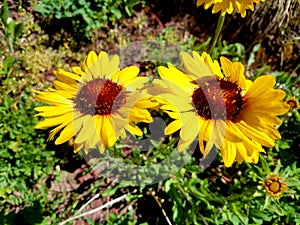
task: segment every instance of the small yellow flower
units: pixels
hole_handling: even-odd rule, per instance
[[[178,69],[169,62],[168,67],[159,66],[158,70],[159,74],[163,81],[169,85],[170,90],[173,86],[181,87],[182,93],[179,94],[178,90],[174,90],[175,96],[171,102],[180,102],[176,108],[180,118],[174,121],[166,127],[165,134],[170,134],[175,132],[180,129],[180,140],[178,144],[178,150],[181,151],[187,148],[193,141],[198,136],[200,150],[206,156],[210,151],[214,145],[220,149],[224,162],[225,166],[231,166],[235,160],[240,163],[244,160],[248,162],[257,163],[260,152],[264,152],[262,145],[268,147],[273,147],[276,139],[282,138],[275,126],[280,125],[282,121],[276,116],[284,114],[288,111],[289,107],[286,103],[281,101],[285,96],[285,92],[281,90],[274,90],[275,78],[269,75],[265,75],[258,78],[253,82],[245,79],[244,70],[244,66],[240,63],[236,62],[232,62],[225,57],[221,57],[221,68],[217,61],[213,61],[207,53],[203,53],[200,57],[199,53],[193,52],[193,57],[186,53],[182,53],[181,56],[186,72]],[[168,110],[172,110],[171,106]]]
[[[102,154],[106,146],[110,147],[114,145],[119,137],[126,137],[126,130],[136,135],[142,135],[142,131],[135,125],[135,122],[152,122],[152,117],[146,108],[151,107],[151,103],[143,98],[143,94],[139,91],[149,79],[145,77],[138,77],[139,72],[139,68],[135,66],[130,66],[123,69],[119,69],[120,59],[116,54],[110,58],[106,52],[100,52],[98,56],[94,51],[91,51],[85,59],[81,67],[72,67],[73,72],[69,72],[61,70],[55,71],[56,80],[54,82],[54,88],[50,88],[48,92],[36,91],[37,94],[36,99],[50,105],[34,108],[39,112],[36,116],[42,116],[47,118],[36,125],[37,129],[56,127],[50,131],[49,139],[53,139],[58,132],[60,133],[54,144],[60,144],[65,142],[75,136],[75,152],[83,148],[87,153],[89,149],[97,146]]]
[[[263,186],[265,190],[270,196],[275,197],[281,197],[284,192],[288,189],[287,185],[283,179],[276,174],[270,174],[265,181],[262,182]]]
[[[290,98],[286,100],[287,104],[289,104],[291,110],[296,109],[299,107],[299,103],[298,103],[297,99],[296,99],[293,97]]]
[[[245,17],[246,15],[246,10],[249,9],[253,11],[254,10],[254,6],[253,3],[258,3],[266,1],[264,0],[197,0],[197,6],[204,5],[204,8],[207,9],[213,5],[212,13],[216,13],[220,11],[221,11],[221,15],[224,16],[226,13],[231,14],[235,10],[239,13],[240,13],[242,17]]]

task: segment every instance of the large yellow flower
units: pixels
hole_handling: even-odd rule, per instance
[[[212,13],[216,13],[220,11],[221,11],[221,14],[223,17],[226,13],[231,14],[235,10],[239,13],[240,13],[242,17],[245,17],[246,15],[246,9],[251,9],[252,11],[254,10],[254,6],[253,3],[258,3],[266,1],[264,0],[197,0],[197,6],[199,6],[203,4],[205,9],[207,9],[213,5]]]
[[[97,145],[102,154],[107,146],[113,146],[120,137],[126,137],[126,130],[136,135],[142,135],[142,131],[136,126],[134,122],[151,122],[152,118],[146,108],[153,106],[143,97],[144,95],[140,90],[148,80],[146,77],[138,77],[139,69],[135,66],[131,66],[120,70],[119,65],[119,57],[116,55],[110,58],[106,52],[100,52],[98,56],[94,51],[91,51],[85,59],[81,67],[72,67],[73,72],[68,72],[61,70],[55,71],[56,80],[54,82],[54,89],[50,88],[47,92],[36,91],[37,94],[36,99],[50,105],[35,108],[39,113],[36,115],[46,117],[46,119],[37,124],[35,128],[40,129],[54,127],[50,132],[49,139],[53,139],[56,134],[61,131],[54,144],[61,144],[76,136],[75,140],[76,152],[84,147],[85,152]]]
[[[253,82],[245,79],[243,65],[238,62],[232,62],[224,57],[220,57],[221,67],[217,61],[213,61],[207,53],[203,53],[200,57],[199,53],[193,52],[193,57],[186,53],[181,53],[181,57],[186,70],[186,73],[178,69],[169,62],[168,67],[160,66],[158,69],[160,76],[165,83],[171,83],[180,87],[185,93],[186,98],[184,108],[177,107],[177,110],[180,115],[180,121],[173,121],[166,129],[166,134],[170,134],[180,129],[180,141],[178,145],[179,151],[184,150],[198,135],[200,149],[205,156],[209,153],[213,145],[220,149],[225,165],[230,167],[236,159],[240,164],[243,160],[256,163],[258,160],[259,152],[264,152],[262,145],[268,147],[274,146],[275,139],[279,139],[280,135],[275,126],[281,124],[281,120],[277,116],[286,113],[290,107],[281,100],[285,97],[285,91],[272,89],[275,84],[275,79],[270,75],[265,75],[258,78]],[[168,110],[172,110],[173,106]],[[180,101],[183,101],[181,96]]]

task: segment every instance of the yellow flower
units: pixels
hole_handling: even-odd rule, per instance
[[[143,93],[139,91],[149,79],[142,77],[138,77],[139,69],[135,66],[130,66],[120,70],[119,66],[120,62],[119,58],[116,54],[110,58],[106,52],[100,52],[98,56],[94,51],[91,51],[85,59],[81,67],[73,67],[71,72],[61,70],[55,71],[56,80],[54,82],[54,88],[50,88],[48,92],[37,91],[36,99],[50,105],[34,108],[39,112],[36,116],[42,116],[47,118],[37,124],[35,128],[40,129],[54,127],[50,132],[49,139],[53,139],[56,134],[61,131],[54,144],[60,144],[65,142],[75,136],[75,147],[74,152],[78,151],[84,147],[86,153],[91,148],[97,146],[102,154],[106,146],[110,147],[114,145],[119,137],[126,137],[126,130],[136,135],[142,135],[142,131],[136,126],[134,122],[151,122],[152,118],[150,114],[147,110],[148,102]]]
[[[299,104],[296,98],[292,97],[290,97],[287,101],[286,100],[287,104],[289,104],[291,110],[299,108]]]
[[[268,194],[273,197],[277,197],[275,198],[281,197],[284,192],[287,191],[288,188],[286,182],[281,177],[276,174],[270,174],[266,179],[266,180],[261,182],[267,194]]]
[[[257,3],[264,2],[264,0],[197,0],[197,6],[199,6],[203,4],[205,9],[207,9],[213,5],[212,13],[216,13],[220,11],[221,11],[221,15],[223,16],[227,13],[230,14],[235,10],[239,13],[240,13],[242,17],[245,17],[246,15],[246,9],[251,9],[252,11],[254,10],[254,6],[253,3]]]
[[[239,164],[244,160],[255,163],[258,161],[259,152],[264,152],[262,145],[268,147],[274,146],[275,139],[280,139],[281,137],[275,126],[280,125],[281,121],[277,116],[286,113],[290,107],[281,100],[285,97],[285,91],[272,89],[275,84],[275,78],[269,75],[265,75],[258,78],[253,82],[245,79],[243,65],[238,62],[232,62],[224,57],[220,57],[221,67],[217,61],[213,61],[207,53],[203,53],[200,57],[199,53],[193,52],[193,57],[186,53],[181,53],[181,57],[187,73],[185,73],[169,63],[167,67],[160,66],[158,69],[160,76],[164,82],[179,87],[183,90],[184,94],[180,94],[181,98],[178,98],[181,102],[182,107],[178,106],[177,110],[180,115],[180,121],[175,121],[166,128],[166,134],[170,134],[180,129],[180,140],[178,146],[179,151],[184,150],[198,135],[200,150],[206,156],[215,144],[220,149],[224,162],[225,166],[231,166],[235,159]],[[186,96],[184,101],[182,95]],[[204,141],[207,143],[204,148]],[[175,96],[173,101],[177,101]]]

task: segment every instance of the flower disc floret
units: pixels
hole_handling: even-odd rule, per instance
[[[194,91],[192,95],[192,101],[195,107],[197,114],[206,120],[215,119],[229,120],[234,121],[235,117],[236,118],[243,106],[242,89],[238,87],[236,83],[233,83],[217,76],[213,77],[210,77],[201,79],[197,81],[199,86]],[[224,102],[225,104],[225,110],[224,110]],[[213,106],[213,110],[211,109]]]
[[[111,80],[98,78],[83,84],[76,96],[74,100],[75,108],[83,114],[96,115],[108,115],[115,112],[117,110],[123,105],[126,97],[126,94],[123,92],[121,92],[124,88]]]

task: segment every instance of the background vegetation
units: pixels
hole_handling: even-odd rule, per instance
[[[182,46],[186,49],[200,51],[206,50],[216,27],[217,15],[212,14],[210,9],[206,11],[202,7],[196,8],[193,0],[142,1],[132,0],[62,0],[18,1],[6,0],[0,4],[0,133],[0,224],[57,224],[82,213],[87,212],[119,197],[125,196],[113,205],[97,212],[71,220],[65,224],[152,224],[300,224],[300,184],[299,180],[300,134],[300,124],[299,105],[282,117],[283,124],[279,128],[283,138],[276,142],[275,148],[266,149],[267,155],[262,155],[257,165],[235,164],[230,168],[225,168],[219,155],[205,171],[198,166],[201,155],[197,150],[188,164],[165,180],[153,185],[136,186],[129,182],[117,182],[117,178],[107,171],[101,174],[94,171],[85,161],[83,156],[72,152],[72,142],[57,146],[47,141],[48,131],[35,130],[34,126],[42,118],[34,117],[34,107],[41,105],[34,100],[33,89],[46,89],[54,79],[53,70],[59,68],[68,69],[72,66],[78,65],[88,51],[110,50],[127,44],[133,41],[144,40],[168,41]],[[247,70],[246,75],[250,80],[264,74],[271,74],[277,78],[277,87],[287,91],[287,100],[299,104],[300,69],[299,53],[300,1],[283,1],[275,0],[257,5],[254,12],[248,11],[244,20],[235,14],[229,15],[214,53],[218,56],[223,55],[233,60],[242,62]],[[115,156],[135,164],[140,165],[161,160],[169,155],[173,144],[177,141],[176,136],[171,136],[168,145],[158,147],[150,154],[119,147],[108,150]],[[281,175],[287,182],[289,189],[280,199],[274,199],[267,196],[260,182],[273,171]],[[141,69],[150,68],[147,61]]]

